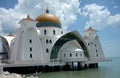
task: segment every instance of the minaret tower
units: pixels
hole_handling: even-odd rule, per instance
[[[96,62],[101,61],[105,58],[104,55],[103,50],[100,43],[99,38],[97,34],[97,31],[95,30],[91,27],[90,27],[85,31],[84,36],[84,38],[87,43],[87,45],[89,49],[90,60],[93,61],[98,61]]]

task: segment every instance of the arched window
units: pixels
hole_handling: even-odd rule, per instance
[[[30,47],[30,51],[32,51],[32,47]]]
[[[46,28],[44,31],[44,35],[48,34],[47,33]]]
[[[64,57],[66,57],[66,54],[64,52]]]
[[[78,56],[77,52],[76,54],[76,58]]]
[[[72,53],[70,53],[70,57],[72,57]]]
[[[47,38],[46,43],[48,43],[48,39]]]
[[[89,47],[89,42],[88,45]]]
[[[32,43],[32,40],[30,38],[29,43]]]
[[[53,35],[55,35],[55,30],[53,30]]]
[[[46,51],[48,54],[49,51],[47,47]]]
[[[52,43],[52,40],[49,40],[50,43]]]
[[[95,46],[96,48],[96,43]]]
[[[30,58],[32,58],[32,54],[30,54]]]

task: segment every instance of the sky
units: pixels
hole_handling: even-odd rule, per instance
[[[84,31],[90,26],[98,31],[98,33],[102,47],[106,57],[120,57],[120,17],[120,0],[0,0],[0,34],[2,35],[11,32],[15,34],[16,32],[16,28],[18,28],[20,27],[19,22],[22,18],[27,18],[25,17],[29,14],[33,19],[35,19],[41,14],[45,13],[45,9],[48,7],[50,11],[50,13],[57,15],[60,19],[63,28],[69,30],[67,31],[72,31],[77,30],[82,36],[84,35]]]

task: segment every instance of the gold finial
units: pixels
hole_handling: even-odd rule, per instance
[[[46,13],[49,13],[49,10],[47,6]]]

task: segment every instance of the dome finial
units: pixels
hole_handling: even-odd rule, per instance
[[[46,13],[49,13],[49,10],[47,6]]]

